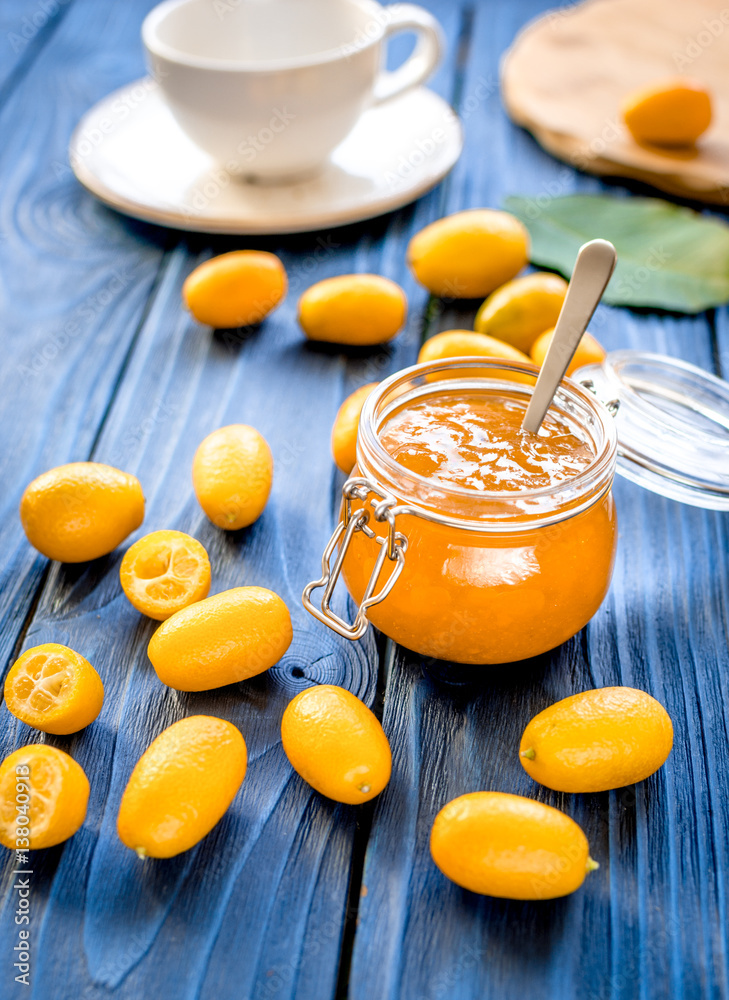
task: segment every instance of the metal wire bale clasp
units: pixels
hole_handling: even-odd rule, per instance
[[[384,600],[389,594],[402,571],[408,538],[396,530],[394,509],[397,504],[397,499],[382,491],[366,478],[356,477],[348,480],[343,486],[344,510],[343,517],[331,537],[322,557],[322,578],[306,585],[302,597],[303,605],[313,616],[345,638],[356,640],[364,635],[369,625],[367,614],[368,609]],[[332,611],[330,604],[352,537],[360,531],[377,542],[380,548],[360,605],[353,623],[349,624]],[[373,593],[386,558],[396,564],[378,594]],[[377,535],[369,523],[372,515],[376,521],[388,523],[388,534],[384,537]],[[324,588],[320,607],[315,606],[311,599],[312,592],[320,588]],[[366,506],[352,512],[352,501],[356,499],[370,506],[371,512]],[[333,565],[331,560],[338,546],[339,550]]]
[[[612,417],[616,416],[620,407],[620,400],[616,398],[606,401],[601,400]],[[593,379],[581,379],[580,384],[598,398],[599,398]]]

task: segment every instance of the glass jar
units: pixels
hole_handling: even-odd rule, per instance
[[[476,392],[497,403],[530,396],[537,370],[531,365],[470,358],[415,365],[386,379],[367,399],[360,419],[356,466],[343,488],[342,519],[324,552],[322,578],[305,587],[303,603],[315,617],[351,640],[363,636],[369,621],[390,638],[422,655],[471,664],[503,663],[531,657],[555,647],[580,630],[595,613],[608,590],[618,534],[611,488],[615,468],[617,439],[610,410],[583,386],[564,380],[557,393],[552,407],[575,435],[587,444],[595,457],[580,473],[546,488],[505,492],[489,492],[434,482],[403,467],[382,446],[379,433],[392,415],[425,398],[452,392]],[[359,608],[352,625],[331,610],[331,597],[340,574]],[[313,604],[312,594],[323,587],[320,605]]]
[[[617,472],[638,485],[676,501],[708,509],[729,511],[729,383],[681,359],[631,350],[610,352],[602,363],[582,367],[572,376],[601,398],[620,402],[615,424],[618,437]]]

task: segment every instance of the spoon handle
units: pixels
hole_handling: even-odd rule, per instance
[[[580,249],[551,343],[541,369],[521,427],[523,431],[537,433],[560,382],[564,375],[613,272],[616,261],[616,251],[611,243],[602,239],[595,239],[583,245]]]

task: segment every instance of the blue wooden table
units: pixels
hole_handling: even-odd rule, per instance
[[[304,613],[299,599],[333,526],[342,478],[331,465],[328,437],[343,396],[414,361],[424,336],[471,322],[473,314],[428,299],[404,266],[410,234],[448,211],[500,204],[506,195],[602,191],[607,186],[554,160],[504,117],[497,86],[498,58],[520,26],[546,6],[542,0],[424,0],[444,24],[450,48],[432,85],[459,109],[467,131],[464,156],[445,183],[415,204],[369,223],[287,238],[238,240],[185,235],[129,220],[106,208],[78,185],[66,162],[67,139],[80,115],[103,95],[144,73],[138,28],[151,0],[2,0],[0,7],[0,239],[1,369],[0,661],[5,669],[24,648],[53,639],[76,648],[97,666],[107,688],[104,710],[92,727],[70,738],[45,737],[78,760],[92,779],[88,818],[67,844],[31,855],[31,989],[13,982],[17,897],[11,852],[3,851],[0,926],[0,996],[60,1000],[234,1000],[615,1000],[728,997],[729,783],[729,522],[725,515],[685,507],[618,480],[619,552],[611,593],[592,623],[563,647],[530,663],[477,671],[429,662],[370,635],[355,645],[338,638]],[[145,654],[154,623],[134,612],[119,588],[120,550],[89,565],[51,565],[27,544],[16,512],[23,488],[36,474],[66,461],[103,461],[137,474],[148,499],[143,533],[167,526],[199,537],[212,556],[214,591],[253,582],[277,590],[291,607],[296,635],[286,658],[266,675],[233,687],[199,694],[181,694],[160,685]],[[520,792],[560,807],[583,825],[600,868],[573,897],[542,903],[509,902],[474,896],[441,877],[428,853],[433,816],[448,799],[475,788]],[[122,789],[139,754],[164,727],[191,712],[219,715],[240,726],[249,747],[250,771],[229,813],[202,844],[174,860],[139,862],[116,837],[115,820]],[[583,797],[551,793],[525,776],[514,749],[530,716],[568,693],[620,682],[648,690],[666,706],[675,724],[675,747],[664,769],[638,786]],[[279,724],[285,705],[302,687],[323,682],[342,684],[377,708],[394,751],[393,781],[376,802],[358,809],[321,799],[292,772],[280,747]],[[307,346],[294,322],[297,297],[313,280],[348,271],[377,271],[403,284],[412,302],[407,329],[390,347],[362,354]],[[190,468],[195,447],[210,430],[230,422],[252,422],[269,440],[277,463],[272,498],[261,520],[248,530],[224,535],[207,522],[191,493]],[[245,245],[279,252],[291,276],[289,298],[261,329],[230,336],[199,327],[180,307],[181,282],[195,265],[213,254]],[[600,308],[592,328],[608,348],[634,347],[674,354],[720,374],[729,372],[729,311],[685,317]],[[39,737],[1,708],[1,756]]]

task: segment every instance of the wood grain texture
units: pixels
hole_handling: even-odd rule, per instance
[[[323,800],[295,777],[280,748],[279,719],[290,697],[309,683],[338,682],[372,703],[378,667],[374,638],[353,646],[317,625],[299,605],[302,586],[316,571],[335,516],[333,500],[341,481],[329,456],[329,432],[344,394],[415,360],[426,294],[415,287],[404,266],[405,246],[412,231],[439,215],[438,191],[401,213],[360,226],[277,241],[247,241],[282,253],[291,287],[286,304],[257,330],[213,332],[196,324],[181,308],[181,284],[196,263],[241,241],[185,239],[131,223],[102,208],[63,173],[48,181],[48,151],[40,136],[35,154],[52,199],[67,196],[69,265],[59,258],[57,234],[39,226],[52,262],[46,305],[65,319],[76,308],[80,271],[93,288],[128,254],[134,297],[122,310],[113,300],[99,304],[93,333],[57,366],[39,365],[41,380],[21,420],[44,444],[39,455],[26,446],[6,475],[13,488],[6,511],[18,557],[6,567],[8,582],[18,575],[18,561],[31,562],[24,589],[5,593],[17,627],[5,640],[12,650],[45,563],[28,548],[14,514],[22,487],[38,470],[71,458],[93,457],[138,474],[148,505],[142,533],[165,526],[190,531],[204,542],[213,562],[213,591],[250,582],[271,587],[287,601],[294,619],[295,639],[285,659],[264,677],[217,692],[186,696],[162,687],[151,669],[145,650],[154,626],[131,609],[118,586],[120,551],[86,566],[52,567],[24,638],[24,648],[54,638],[83,651],[104,677],[106,704],[97,722],[74,738],[48,739],[72,753],[93,780],[88,816],[82,830],[66,845],[34,856],[33,923],[37,952],[31,995],[39,997],[164,996],[178,996],[323,997],[335,993],[358,811]],[[248,745],[251,763],[244,787],[228,814],[202,845],[176,860],[141,864],[117,839],[114,822],[122,790],[137,757],[167,724],[195,711],[220,715],[240,726]],[[352,353],[306,344],[295,322],[296,299],[317,278],[352,271],[382,272],[404,283],[413,307],[406,332],[387,348]],[[199,441],[215,427],[237,421],[255,423],[272,446],[276,467],[273,494],[263,517],[249,530],[226,535],[209,525],[191,494],[191,459]],[[64,78],[64,113],[70,126],[98,94],[89,95],[86,77],[113,50],[122,80],[138,73],[136,32],[146,4],[135,4],[118,23],[88,22],[101,8],[78,1],[44,55],[47,74],[67,72],[71,51],[79,52],[78,75]],[[5,854],[0,950],[13,944],[11,857]],[[2,755],[37,736],[2,710]],[[34,74],[7,115],[39,101]],[[74,405],[61,426],[68,436],[47,440],[63,398]],[[446,61],[435,84],[446,94],[452,87],[453,61]],[[18,235],[11,253],[38,257],[38,247]],[[30,190],[21,211],[37,212],[38,192]],[[4,401],[10,414],[23,398],[21,386]],[[9,269],[20,294],[24,271]],[[102,90],[117,86],[100,73]],[[99,407],[89,405],[88,394],[98,394]],[[119,355],[111,365],[110,339]]]
[[[366,858],[349,994],[353,1000],[376,996],[385,1000],[516,1000],[526,995],[534,1000],[727,997],[727,891],[729,867],[725,809],[729,775],[724,748],[729,730],[729,700],[726,687],[729,559],[726,515],[681,506],[618,479],[615,489],[621,535],[612,589],[599,613],[582,633],[553,653],[525,663],[478,670],[427,661],[405,650],[394,650],[389,665],[383,724],[395,751],[393,779],[377,803]],[[572,898],[540,903],[519,903],[478,897],[446,881],[430,859],[428,840],[435,813],[453,797],[480,788],[527,794],[563,809],[583,826],[601,867]],[[666,705],[676,728],[675,748],[665,767],[642,784],[599,795],[572,796],[550,792],[528,779],[516,754],[522,730],[534,714],[570,693],[619,682],[647,690]],[[496,98],[486,100],[467,124],[466,154],[451,176],[447,209],[498,204],[506,193],[532,194],[536,209],[552,197],[576,191],[599,191],[603,185],[549,159],[526,134],[510,126]],[[713,371],[716,355],[707,318],[664,318],[600,307],[590,327],[609,349],[628,347],[677,355]],[[537,12],[537,4],[478,6],[460,108],[487,75],[518,25]],[[430,331],[469,325],[474,313],[449,306],[434,310]],[[725,310],[717,321],[720,353],[727,350]]]
[[[690,5],[678,0],[610,0],[609,4],[598,1],[570,5],[526,28],[502,59],[502,97],[513,121],[527,127],[547,150],[566,162],[600,175],[632,177],[680,197],[693,198],[726,207],[729,187],[729,148],[725,141],[729,94],[727,90],[726,60],[729,55],[726,33],[713,0],[694,0]],[[653,83],[687,74],[707,87],[712,97],[712,126],[691,151],[660,151],[634,141],[622,120],[621,106],[626,96]]]
[[[610,596],[587,628],[559,650],[529,663],[470,670],[428,662],[401,649],[390,666],[383,724],[395,751],[394,778],[376,808],[365,868],[350,995],[419,1000],[449,998],[602,998],[723,997],[727,995],[726,898],[729,870],[726,830],[727,759],[723,751],[729,730],[729,702],[726,691],[726,625],[729,606],[726,516],[681,506],[618,479],[615,490],[620,526],[619,552]],[[431,862],[427,841],[435,814],[452,797],[478,789],[517,792],[562,808],[583,826],[600,867],[574,897],[561,901],[527,904],[481,899],[448,883]],[[556,700],[592,687],[622,683],[648,690],[666,706],[675,726],[675,749],[664,768],[645,782],[607,794],[574,796],[552,793],[528,780],[517,758],[520,735],[530,718]],[[696,323],[663,323],[658,337],[652,322],[628,321],[622,315],[613,333],[617,343],[653,347],[706,364],[709,351],[696,350],[686,335],[701,332]]]
[[[31,70],[35,62],[66,14],[73,0],[9,0],[5,0],[0,7],[0,107],[6,102],[22,80]]]
[[[336,515],[342,478],[329,461],[329,433],[336,409],[346,393],[414,361],[422,336],[472,320],[473,312],[428,299],[407,272],[403,259],[410,234],[445,211],[499,203],[508,192],[542,197],[603,187],[551,159],[503,116],[497,92],[498,57],[521,25],[544,6],[541,0],[487,2],[470,5],[426,0],[445,27],[450,49],[433,87],[459,102],[467,137],[464,157],[446,183],[411,207],[362,225],[282,239],[245,241],[281,254],[291,278],[288,300],[258,330],[214,332],[199,326],[180,308],[180,285],[196,263],[240,241],[189,237],[132,222],[104,208],[78,187],[65,163],[65,146],[76,119],[100,96],[143,72],[137,29],[152,0],[112,4],[73,0],[16,81],[1,112],[0,290],[5,351],[0,406],[2,497],[0,591],[0,666],[8,665],[13,649],[53,639],[77,647],[101,671],[107,694],[101,717],[72,738],[46,738],[74,755],[92,779],[89,813],[82,830],[63,846],[34,854],[32,990],[0,979],[0,996],[72,999],[334,1000],[339,977],[340,997],[415,1000],[647,998],[727,997],[727,692],[727,518],[675,505],[620,481],[616,487],[622,533],[614,586],[600,613],[583,633],[549,656],[486,674],[425,662],[402,649],[389,658],[384,720],[396,757],[393,781],[374,809],[348,987],[347,972],[355,915],[348,911],[350,877],[356,894],[369,815],[316,796],[293,774],[281,750],[278,722],[289,698],[310,683],[342,683],[371,704],[377,693],[378,649],[374,635],[352,645],[315,623],[300,607],[300,590],[315,574]],[[53,464],[91,456],[137,473],[148,501],[143,533],[165,526],[190,531],[207,546],[213,565],[213,591],[252,582],[276,589],[291,607],[296,637],[285,658],[266,675],[219,691],[183,695],[160,685],[145,654],[154,625],[131,609],[117,583],[122,549],[87,566],[50,566],[26,545],[15,512],[26,481]],[[480,899],[448,883],[433,866],[426,847],[432,817],[448,798],[479,786],[519,791],[562,806],[583,825],[602,868],[573,899],[535,905]],[[120,845],[114,828],[119,798],[136,758],[165,725],[195,711],[219,715],[240,726],[250,750],[249,774],[230,811],[202,844],[175,860],[141,863]],[[676,725],[676,746],[667,767],[642,785],[599,796],[559,796],[533,785],[513,756],[521,730],[533,713],[574,690],[620,681],[648,689],[667,705]],[[406,331],[386,348],[352,352],[304,343],[295,320],[296,298],[314,280],[351,271],[376,271],[403,283],[412,303]],[[260,521],[242,532],[220,533],[204,518],[191,493],[190,466],[196,445],[213,428],[232,421],[253,422],[273,446],[276,468],[272,498]],[[608,347],[647,346],[710,366],[729,354],[727,313],[683,320],[600,308],[591,328]],[[0,880],[0,956],[10,955],[14,941],[12,859],[5,853]],[[3,709],[0,714],[1,754],[39,737]],[[76,321],[66,343],[58,336]]]
[[[0,424],[4,430],[4,446],[0,454],[0,544],[3,554],[0,570],[0,660],[4,665],[12,653],[47,563],[27,545],[16,510],[24,485],[48,467],[88,456],[134,339],[162,261],[166,235],[117,217],[80,190],[67,163],[67,141],[83,108],[142,68],[136,42],[140,13],[151,4],[109,6],[85,2],[64,8],[64,17],[29,71],[0,112],[2,199],[0,206],[0,298],[3,316],[3,391],[0,395]],[[130,50],[126,67],[118,57],[119,45]]]

